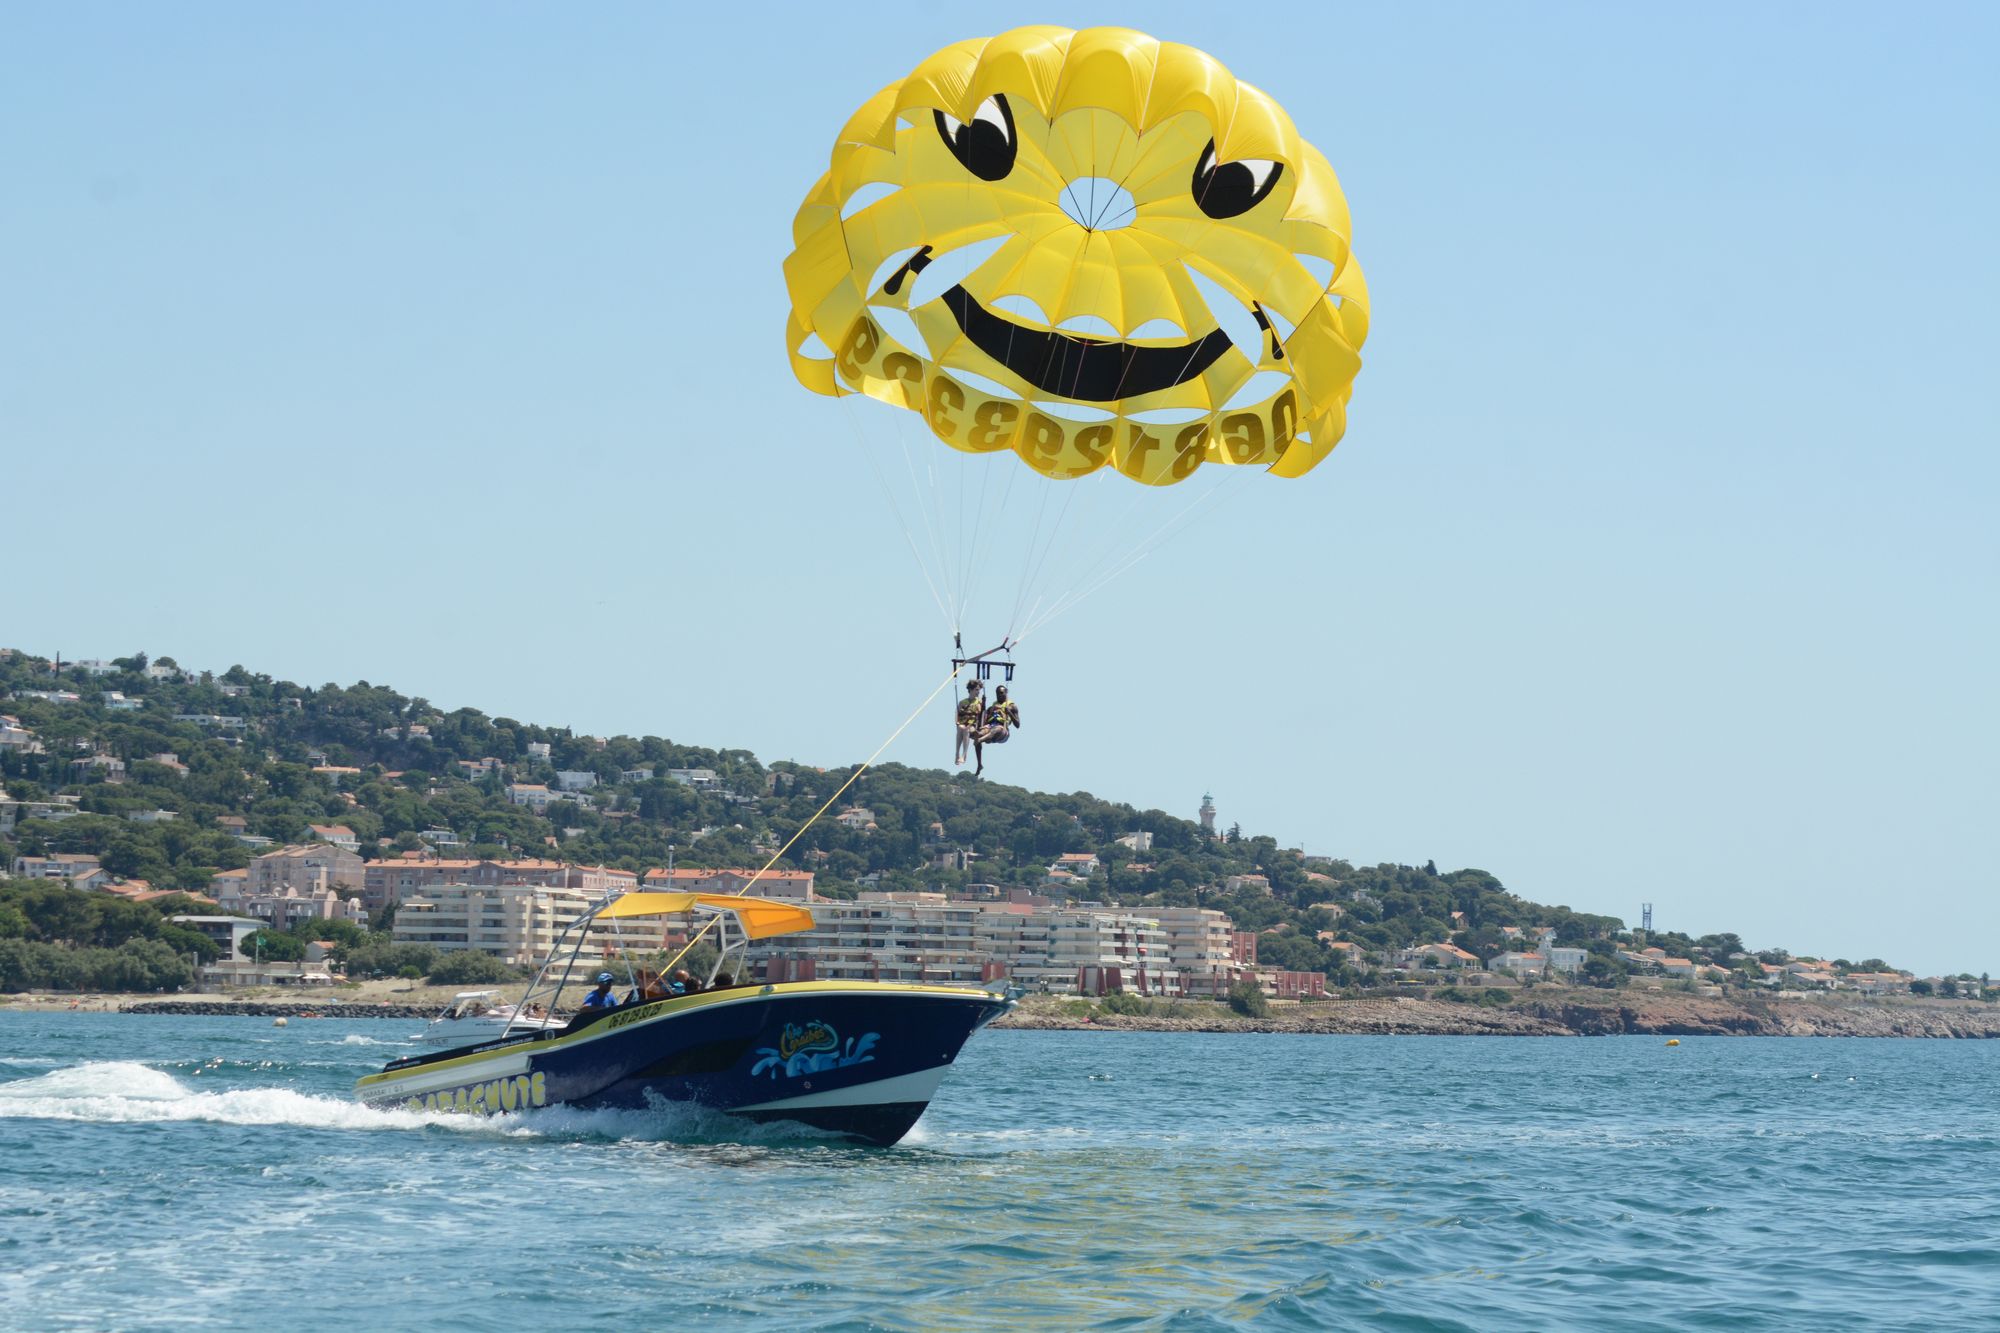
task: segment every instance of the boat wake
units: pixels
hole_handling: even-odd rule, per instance
[[[172,1075],[133,1061],[87,1063],[0,1085],[0,1117],[107,1123],[202,1122],[250,1126],[281,1125],[331,1129],[404,1129],[424,1127],[447,1118],[404,1111],[379,1111],[330,1097],[310,1095],[283,1088],[253,1088],[197,1092]]]
[[[153,1123],[198,1122],[244,1126],[289,1126],[326,1130],[393,1131],[438,1130],[492,1137],[547,1140],[664,1142],[693,1145],[738,1144],[769,1146],[817,1143],[828,1137],[805,1126],[786,1123],[757,1125],[703,1108],[664,1102],[649,1110],[584,1109],[559,1106],[488,1117],[365,1106],[355,1101],[273,1087],[199,1091],[171,1074],[131,1060],[86,1063],[0,1084],[0,1119],[32,1119],[96,1123]]]

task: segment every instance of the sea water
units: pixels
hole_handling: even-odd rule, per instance
[[[485,1120],[359,1108],[352,1079],[410,1051],[415,1022],[201,1018],[0,1012],[0,1324],[10,1329],[267,1327],[304,1321],[396,1329],[913,1329],[1126,1328],[1588,1329],[2000,1327],[2000,1043],[1894,1040],[1360,1037],[990,1031],[975,1037],[911,1138],[886,1151],[690,1113],[537,1111]]]

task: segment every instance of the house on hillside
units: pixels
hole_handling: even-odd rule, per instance
[[[505,793],[512,804],[533,809],[537,813],[543,813],[552,800],[558,799],[545,784],[531,783],[509,783],[505,789]]]
[[[40,857],[16,857],[12,867],[13,877],[54,880],[73,880],[101,870],[97,857],[85,854],[69,854],[58,853]]]
[[[99,780],[109,783],[123,783],[126,777],[126,765],[123,760],[109,754],[96,754],[73,762],[72,766],[81,780]]]
[[[9,751],[19,754],[36,754],[45,753],[45,748],[32,730],[22,726],[16,717],[0,715],[0,752]]]
[[[350,851],[358,851],[358,837],[350,827],[343,825],[308,825],[309,833],[313,839]]]
[[[1588,951],[1582,948],[1549,946],[1544,951],[1551,970],[1566,974],[1574,974],[1581,971],[1589,957]]]
[[[1449,942],[1440,942],[1413,947],[1400,951],[1395,960],[1400,967],[1476,968],[1479,964],[1477,956]]]
[[[1486,960],[1488,968],[1494,971],[1507,972],[1519,977],[1538,977],[1546,974],[1548,961],[1543,955],[1534,952],[1506,951]]]

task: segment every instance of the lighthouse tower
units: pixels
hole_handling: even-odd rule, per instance
[[[1212,836],[1215,831],[1216,808],[1213,802],[1212,794],[1205,793],[1198,814],[1200,824],[1204,833]]]

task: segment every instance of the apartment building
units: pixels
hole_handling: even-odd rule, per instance
[[[758,878],[756,870],[745,868],[710,869],[683,868],[673,870],[657,869],[646,871],[642,886],[648,890],[665,891],[734,894],[744,892],[755,879],[754,896],[794,902],[815,903],[820,901],[814,890],[815,875],[810,872],[770,870]]]
[[[220,877],[210,883],[219,907],[229,915],[260,920],[279,930],[288,930],[303,922],[314,920],[344,920],[356,925],[366,926],[368,912],[357,898],[343,898],[331,888],[298,889],[287,887],[273,893],[261,894],[246,891],[241,882],[225,882]]]
[[[428,887],[402,902],[393,925],[395,942],[428,944],[442,951],[478,949],[512,965],[533,965],[546,961],[563,932],[585,914],[595,898],[581,889],[530,884],[442,884]]]
[[[362,901],[372,910],[400,903],[432,887],[454,884],[478,886],[529,885],[577,889],[594,898],[637,888],[638,877],[632,872],[603,867],[577,866],[545,859],[498,860],[409,856],[369,863],[364,870]]]
[[[277,896],[287,891],[302,892],[327,888],[364,889],[364,862],[355,851],[322,843],[284,847],[254,858],[249,862],[246,889],[251,896]]]
[[[853,901],[816,900],[810,904],[816,927],[808,932],[772,940],[756,954],[768,975],[788,979],[855,979],[976,985],[999,974],[980,927],[983,915],[979,904],[950,902],[942,893],[865,893]],[[794,966],[809,961],[808,969]]]

